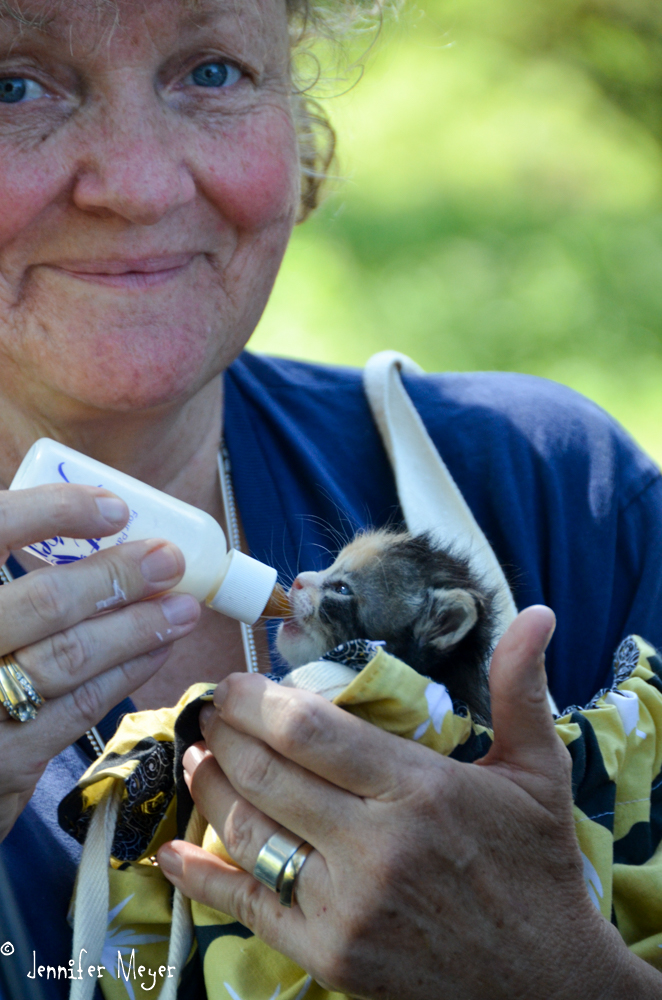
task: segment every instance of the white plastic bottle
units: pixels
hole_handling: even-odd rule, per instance
[[[47,484],[67,482],[102,487],[122,498],[129,507],[130,517],[124,529],[117,534],[95,539],[52,538],[26,547],[27,551],[54,565],[66,564],[91,555],[97,551],[127,542],[158,537],[172,542],[180,548],[186,560],[186,572],[174,590],[189,593],[215,610],[248,624],[253,624],[263,612],[276,586],[277,571],[237,550],[228,551],[225,536],[219,524],[206,512],[162,492],[51,439],[43,438],[30,447],[9,488],[19,490]]]

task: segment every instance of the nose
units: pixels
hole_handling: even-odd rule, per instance
[[[318,585],[319,573],[312,571],[307,571],[299,574],[292,583],[291,591],[296,591],[303,590],[307,588],[313,588]]]
[[[88,133],[85,144],[85,155],[74,184],[73,201],[79,209],[102,217],[117,216],[135,224],[150,226],[156,224],[169,213],[193,200],[196,194],[195,181],[181,154],[180,143],[174,140],[168,121],[167,111],[160,106],[153,92],[146,88],[147,93],[142,99],[134,93],[117,93],[96,109],[94,125],[96,135],[91,141]]]

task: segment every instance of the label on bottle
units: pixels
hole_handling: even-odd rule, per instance
[[[53,565],[64,565],[87,557],[102,549],[122,544],[130,539],[131,528],[139,518],[139,512],[130,508],[130,517],[124,529],[120,533],[101,538],[77,539],[58,536],[24,547],[30,552]],[[103,483],[89,482],[89,477],[76,475],[71,462],[63,461],[57,465],[57,479],[66,483],[74,482],[106,488]]]

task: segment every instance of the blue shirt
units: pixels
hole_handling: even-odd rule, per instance
[[[508,575],[519,608],[543,602],[556,611],[558,624],[546,658],[551,689],[559,707],[586,703],[610,678],[612,653],[625,634],[638,633],[662,649],[662,477],[657,467],[603,410],[563,386],[530,376],[497,373],[406,376],[406,387],[447,465]],[[398,522],[401,518],[392,474],[365,399],[359,372],[244,354],[225,375],[225,432],[237,501],[252,555],[277,567],[282,582],[289,583],[299,570],[323,568],[358,528]],[[0,849],[0,877],[7,880],[0,896],[21,911],[23,947],[36,952],[38,964],[67,965],[72,939],[65,919],[80,848],[57,827],[56,806],[89,763],[80,749],[73,746],[51,762],[31,802]],[[28,985],[25,997],[53,1000],[69,995],[65,981],[27,980],[17,951],[11,958],[0,958],[0,997],[23,1000],[7,979],[7,961]],[[18,930],[0,905],[0,936],[17,944]]]

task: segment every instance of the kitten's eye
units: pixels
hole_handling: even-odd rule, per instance
[[[338,594],[342,596],[353,596],[353,592],[351,588],[345,583],[338,581],[330,585],[332,590]]]
[[[45,96],[46,91],[41,85],[32,79],[21,77],[0,77],[0,103],[5,103],[7,104],[25,102],[32,100],[38,99]]]
[[[192,71],[186,81],[200,87],[213,88],[226,88],[239,81],[242,76],[241,70],[233,64],[225,61],[216,61],[203,64]]]

